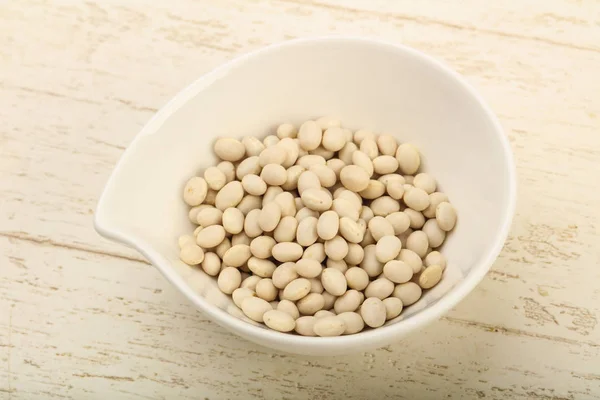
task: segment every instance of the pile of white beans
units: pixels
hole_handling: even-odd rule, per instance
[[[435,179],[427,173],[419,173],[420,155],[414,145],[399,144],[393,136],[360,129],[353,133],[333,117],[325,117],[303,123],[299,128],[287,122],[262,141],[251,135],[242,139],[220,138],[214,144],[214,150],[221,162],[187,181],[183,193],[184,201],[190,206],[189,219],[198,226],[192,234],[179,237],[180,259],[191,266],[199,265],[206,274],[217,277],[218,289],[229,295],[247,317],[280,332],[294,332],[306,336],[334,336],[359,333],[366,327],[376,328],[399,316],[405,306],[413,304],[421,297],[423,289],[429,289],[439,283],[446,265],[446,258],[437,250],[455,225],[457,216],[446,195],[438,191]]]

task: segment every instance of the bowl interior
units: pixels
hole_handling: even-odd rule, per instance
[[[278,123],[289,121],[298,124],[305,120],[325,115],[337,115],[346,127],[353,129],[365,128],[394,135],[401,142],[414,143],[422,153],[423,170],[432,174],[458,211],[459,222],[441,250],[449,259],[443,282],[391,323],[402,325],[434,305],[449,290],[463,284],[466,277],[476,274],[479,280],[489,267],[490,253],[497,252],[504,238],[502,234],[511,215],[512,189],[511,160],[497,124],[478,99],[454,74],[430,59],[412,50],[363,40],[329,39],[297,42],[269,48],[235,60],[198,81],[181,93],[148,124],[127,151],[114,173],[99,204],[96,220],[100,232],[134,245],[147,256],[196,303],[203,303],[197,296],[238,317],[239,312],[228,297],[221,294],[216,287],[216,281],[199,270],[184,265],[178,258],[177,237],[194,229],[187,217],[188,208],[182,201],[182,189],[187,179],[215,162],[211,147],[215,137],[255,135],[261,137],[273,132]]]

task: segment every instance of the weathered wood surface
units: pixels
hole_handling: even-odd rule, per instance
[[[506,398],[565,399],[600,398],[600,166],[600,8],[596,1],[449,1],[285,0],[59,1],[9,0],[0,4],[0,399],[92,398],[130,399],[200,398],[304,398],[308,399],[363,398]],[[483,283],[448,316],[401,343],[369,353],[333,358],[307,358],[272,352],[241,340],[206,320],[134,251],[99,238],[90,224],[96,200],[116,161],[142,125],[177,91],[203,73],[238,54],[285,39],[326,34],[359,35],[406,43],[447,62],[478,88],[498,114],[510,138],[518,164],[519,194],[517,213],[507,245]]]

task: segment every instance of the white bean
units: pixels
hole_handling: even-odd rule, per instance
[[[420,165],[420,158],[419,154],[417,150],[414,146],[407,143],[399,145],[395,155],[395,156],[398,161],[400,170],[403,174],[407,174],[411,175],[415,173],[419,169]]]
[[[282,218],[274,231],[274,237],[277,242],[290,242],[294,240],[296,236],[297,226],[298,228],[298,223],[295,217],[291,216],[287,216]]]
[[[407,208],[403,211],[408,217],[410,222],[409,223],[409,227],[413,229],[419,229],[423,226],[425,222],[425,218],[423,214],[421,212],[408,208]]]
[[[196,243],[201,247],[205,249],[213,248],[219,245],[225,238],[226,233],[224,229],[221,225],[212,225],[201,230],[198,234],[196,238]]]
[[[376,142],[378,146],[379,152],[384,155],[390,156],[394,156],[398,145],[396,140],[392,135],[382,134],[377,137]]]
[[[415,252],[419,257],[423,258],[426,256],[429,245],[428,238],[424,231],[413,231],[408,237],[406,243],[406,248]]]
[[[271,252],[273,247],[276,243],[274,239],[268,236],[259,236],[251,240],[249,247],[251,252],[253,256],[262,259],[266,259],[272,256]]]
[[[295,266],[294,262],[287,262],[280,265],[273,271],[272,276],[272,280],[275,287],[279,289],[283,289],[292,281],[298,278],[298,274],[296,273]]]
[[[443,271],[442,267],[438,265],[432,265],[425,268],[421,273],[418,280],[420,287],[424,289],[429,289],[436,285],[440,281]]]
[[[279,186],[284,184],[287,180],[287,172],[285,168],[281,165],[277,164],[268,164],[264,166],[260,174],[260,176],[266,184],[273,186]]]
[[[204,254],[204,259],[202,262],[201,266],[204,272],[210,276],[214,276],[218,275],[221,269],[221,260],[217,254],[212,252],[208,252]]]
[[[377,242],[376,247],[376,257],[378,261],[382,263],[386,263],[396,258],[401,250],[402,246],[401,242],[399,238],[395,236],[384,236]]]
[[[375,159],[378,155],[378,148],[376,143],[374,139],[370,138],[366,138],[361,141],[361,142],[359,147],[360,151],[368,155],[371,160]]]
[[[264,278],[259,281],[256,286],[255,290],[257,296],[267,301],[273,301],[277,299],[278,291],[274,285],[272,279],[268,278]]]
[[[331,317],[325,317],[317,319],[316,323],[314,324],[313,329],[317,336],[324,337],[329,337],[338,336],[344,333],[346,329],[346,325],[343,319],[342,319],[335,316]]]
[[[272,232],[276,228],[280,221],[281,217],[281,208],[277,203],[273,201],[265,205],[261,211],[258,224],[263,232]]]
[[[422,228],[422,230],[427,236],[430,248],[436,248],[442,245],[444,241],[446,236],[446,232],[440,228],[438,223],[436,219],[431,219],[426,221]]]
[[[342,319],[346,325],[346,330],[342,333],[346,335],[349,334],[354,334],[359,332],[364,329],[364,322],[362,318],[359,313],[353,312],[343,312],[345,313],[338,314],[336,318]]]
[[[281,187],[275,186],[270,186],[265,193],[262,200],[262,205],[263,207],[267,204],[275,200],[275,199],[279,194],[283,193],[283,189]]]
[[[323,269],[321,264],[319,261],[312,259],[301,259],[296,262],[295,266],[295,270],[298,275],[305,278],[314,278],[320,275]]]
[[[396,158],[390,155],[384,155],[376,157],[373,161],[373,166],[375,173],[382,175],[395,173],[398,168],[398,162]]]
[[[318,234],[317,230],[318,226],[318,221],[316,217],[308,216],[300,221],[297,228],[296,233],[296,242],[302,246],[309,246],[315,243],[318,238]]]
[[[248,174],[243,177],[241,182],[244,189],[247,193],[251,195],[258,196],[263,195],[267,189],[267,185],[263,179],[259,176],[254,174]]]
[[[249,238],[253,238],[258,236],[262,234],[263,232],[259,224],[261,213],[261,209],[254,209],[247,213],[244,223],[244,232]]]
[[[316,293],[310,293],[301,299],[297,301],[296,305],[299,311],[303,315],[314,315],[315,313],[323,308],[325,302],[324,298],[322,294]]]
[[[198,177],[193,177],[188,180],[183,190],[183,198],[186,203],[191,206],[197,206],[201,204],[205,199],[207,195],[208,189],[208,185],[204,178]]]
[[[390,223],[384,217],[380,216],[376,216],[371,219],[368,224],[368,228],[375,241],[379,241],[382,237],[387,236],[394,236],[394,229]]]
[[[346,291],[347,287],[347,283],[345,277],[343,273],[336,269],[330,268],[325,268],[322,272],[321,277],[321,281],[325,290],[331,294],[335,296],[339,296],[343,295]]]
[[[436,189],[436,182],[434,178],[430,175],[426,173],[419,173],[414,177],[413,184],[416,188],[419,188],[423,190],[428,194],[432,194]]]
[[[210,188],[217,191],[221,189],[227,182],[227,178],[223,172],[219,168],[215,167],[210,167],[205,170],[204,175],[205,180]]]
[[[283,311],[275,310],[269,310],[264,313],[263,318],[264,323],[270,328],[277,331],[282,332],[289,332],[294,330],[296,324],[293,318],[287,313]]]
[[[370,178],[374,172],[374,168],[373,163],[371,159],[368,155],[363,152],[359,150],[352,153],[352,163],[357,166],[365,170]]]
[[[316,149],[321,143],[322,139],[322,131],[315,121],[307,121],[301,125],[297,137],[298,137],[300,146],[304,149],[308,151]]]
[[[306,249],[303,254],[303,258],[315,259],[321,263],[325,260],[326,256],[324,248],[324,245],[321,243],[314,243],[314,244],[306,248]]]
[[[380,299],[375,297],[371,297],[366,299],[361,306],[360,310],[360,314],[364,321],[367,326],[374,328],[380,327],[385,323],[387,314],[385,306]]]
[[[303,202],[305,206],[313,210],[318,211],[325,211],[331,208],[332,203],[332,199],[325,190],[311,188],[303,192],[301,196]]]
[[[348,253],[344,259],[345,262],[349,265],[357,265],[361,263],[364,257],[364,252],[363,247],[356,243],[348,243]]]
[[[384,217],[392,213],[400,211],[400,203],[396,200],[391,197],[387,196],[382,196],[372,201],[370,206],[375,216],[382,216]]]
[[[344,294],[337,298],[334,304],[334,309],[337,314],[345,312],[356,311],[359,307],[362,301],[361,293],[356,290],[347,290]]]
[[[320,238],[324,240],[330,240],[334,238],[338,233],[340,220],[338,214],[333,211],[326,211],[319,217],[317,225],[317,233]]]
[[[330,127],[325,130],[323,135],[322,142],[323,147],[328,150],[334,152],[338,151],[342,149],[346,143],[345,133],[342,128],[338,127]]]
[[[272,249],[272,254],[275,259],[281,262],[295,261],[301,258],[303,252],[303,248],[298,243],[292,242],[283,242],[275,245]]]
[[[234,235],[239,233],[243,230],[244,220],[244,216],[242,212],[238,209],[233,207],[229,207],[223,212],[222,219],[223,226],[226,232]]]
[[[384,265],[383,272],[384,276],[391,281],[395,283],[404,283],[410,281],[413,275],[413,271],[412,267],[403,261],[397,260],[393,260],[388,262]]]
[[[211,207],[207,207],[198,212],[197,217],[197,223],[205,228],[212,225],[218,225],[222,224],[222,220],[223,212],[217,208]]]
[[[265,320],[263,318],[265,313],[273,309],[271,305],[266,300],[253,296],[249,296],[242,300],[241,307],[244,314],[249,318],[257,322],[262,322]]]
[[[227,265],[234,267],[240,267],[246,263],[252,255],[250,248],[250,246],[243,244],[239,244],[234,246],[233,246],[226,251],[223,257],[223,262]]]
[[[369,283],[364,292],[365,296],[368,298],[374,297],[378,298],[382,300],[390,296],[393,291],[395,286],[393,282],[388,279],[384,277],[385,278],[379,278]]]
[[[395,318],[401,314],[403,308],[403,304],[401,300],[395,297],[390,297],[383,300],[383,303],[386,309],[386,320],[389,320]]]
[[[261,170],[261,166],[259,164],[259,157],[253,156],[245,159],[240,162],[236,170],[236,175],[237,179],[241,181],[246,175],[252,174],[256,175],[260,174]]]
[[[294,302],[284,299],[280,301],[279,302],[277,306],[277,310],[282,311],[288,314],[295,320],[299,318],[300,316],[298,309]]]
[[[377,180],[371,179],[366,189],[365,189],[359,193],[363,198],[368,199],[376,199],[380,197],[384,194],[386,189],[384,184]]]
[[[302,316],[296,320],[295,332],[303,336],[316,336],[316,333],[314,331],[314,326],[318,319],[313,316]]]
[[[181,248],[180,253],[180,259],[185,263],[189,265],[195,265],[199,264],[203,261],[205,256],[202,248],[194,243],[189,243]]]
[[[410,218],[404,212],[398,211],[399,212],[394,212],[386,216],[385,219],[391,224],[394,229],[394,234],[399,235],[405,232],[410,226]]]
[[[422,211],[426,209],[429,205],[429,197],[428,193],[423,190],[419,188],[414,187],[404,193],[403,199],[406,205],[412,209],[418,211]]]
[[[308,279],[304,278],[298,278],[289,283],[283,290],[283,298],[291,301],[295,301],[299,300],[309,294],[311,289],[311,283]]]
[[[354,192],[359,192],[367,188],[369,181],[370,176],[368,174],[364,169],[358,166],[354,165],[347,165],[341,170],[340,175],[340,180],[343,185],[348,189]]]
[[[446,202],[441,202],[436,209],[436,219],[438,223],[440,228],[445,231],[451,231],[454,227],[456,223],[457,217],[456,212],[454,208],[450,203]]]
[[[237,161],[243,158],[246,152],[244,145],[238,140],[233,138],[220,138],[215,141],[214,147],[214,151],[217,156],[223,160],[233,162]]]
[[[348,253],[348,245],[345,239],[340,236],[335,236],[333,239],[326,241],[324,245],[325,249],[325,253],[330,259],[337,260],[343,260]]]
[[[296,128],[293,124],[289,123],[284,123],[280,125],[279,125],[276,131],[277,135],[280,139],[287,138],[294,138],[296,137],[298,132]]]
[[[240,181],[233,181],[226,184],[217,194],[215,200],[215,206],[222,211],[230,207],[234,207],[238,205],[244,196],[244,190]]]
[[[256,258],[257,257],[251,257],[247,263],[248,267],[254,274],[259,276],[263,278],[271,278],[276,268],[275,264],[269,260]]]
[[[227,267],[221,271],[218,277],[217,283],[219,288],[223,293],[228,294],[232,294],[235,289],[239,288],[241,281],[241,275],[240,271],[236,268],[232,267]]]
[[[394,288],[393,296],[400,299],[405,307],[413,304],[419,300],[422,294],[422,290],[420,286],[414,282],[408,282],[396,285],[395,290]]]

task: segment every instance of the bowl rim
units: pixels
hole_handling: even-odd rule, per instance
[[[98,202],[94,219],[94,226],[98,233],[107,238],[131,246],[143,255],[189,300],[212,320],[238,334],[266,345],[272,343],[281,349],[283,345],[291,351],[311,348],[312,352],[328,352],[344,350],[349,353],[354,349],[359,350],[364,348],[366,343],[373,340],[379,345],[392,342],[438,319],[454,307],[476,287],[490,269],[503,247],[510,229],[516,206],[516,168],[508,138],[495,115],[481,96],[461,75],[440,61],[420,51],[404,45],[370,38],[342,36],[324,36],[290,40],[270,45],[236,57],[207,73],[183,89],[157,111],[134,138],[119,160],[105,186]],[[279,332],[250,324],[205,300],[203,296],[193,290],[162,255],[155,251],[142,240],[129,236],[103,219],[106,207],[106,199],[121,168],[142,137],[156,132],[171,115],[198,93],[233,69],[252,59],[283,48],[324,42],[335,43],[357,43],[384,48],[390,51],[401,52],[430,65],[447,78],[453,80],[477,102],[486,118],[490,121],[494,132],[501,143],[508,184],[507,203],[504,213],[502,225],[486,253],[465,278],[444,294],[441,300],[401,321],[375,329],[361,332],[357,334],[334,337],[309,337]]]

